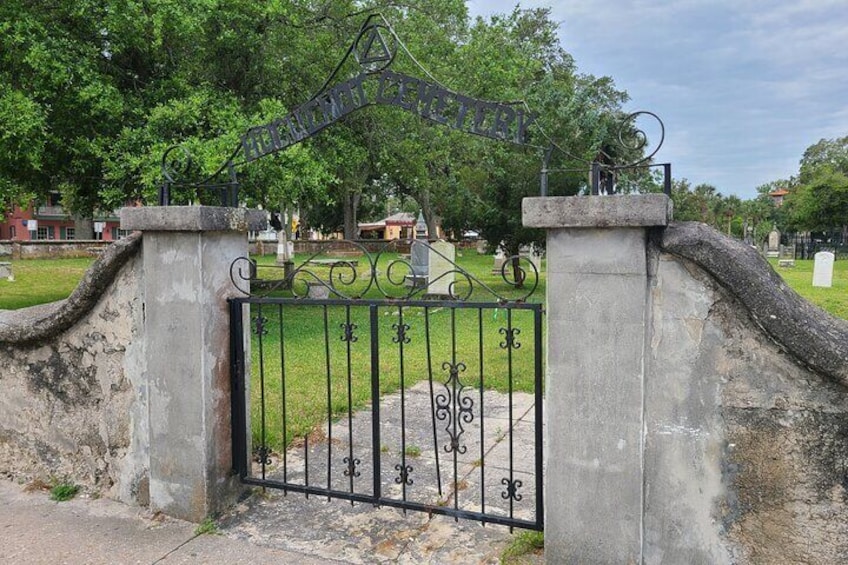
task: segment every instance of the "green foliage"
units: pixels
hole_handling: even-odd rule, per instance
[[[578,74],[574,61],[558,42],[558,27],[547,8],[522,9],[471,22],[463,0],[411,0],[388,4],[343,1],[330,3],[174,0],[60,0],[43,5],[11,0],[0,6],[0,120],[0,202],[6,205],[61,190],[65,208],[83,217],[133,201],[155,202],[161,180],[160,159],[167,148],[179,142],[194,156],[183,177],[192,181],[224,177],[222,167],[249,126],[272,121],[308,99],[322,84],[355,37],[365,12],[378,9],[390,20],[415,58],[402,51],[392,65],[396,70],[422,77],[417,61],[453,90],[492,101],[526,100],[541,125],[567,153],[585,161],[612,150],[613,123],[627,97],[608,79]],[[541,237],[520,227],[520,197],[538,193],[541,153],[438,128],[396,108],[368,108],[347,117],[312,140],[238,169],[244,203],[274,209],[299,205],[304,226],[345,229],[347,237],[355,236],[358,216],[376,220],[386,197],[414,198],[433,232],[438,216],[453,230],[480,229],[491,241],[505,241],[509,249]],[[585,185],[585,174],[561,173],[551,176],[551,194],[572,194]],[[194,190],[174,188],[176,202],[198,201]],[[549,140],[538,132],[532,142],[545,147]],[[354,63],[341,68],[340,77],[357,71]]]
[[[50,499],[59,502],[71,500],[76,496],[79,491],[80,487],[74,484],[66,482],[60,482],[53,485],[50,490]]]
[[[207,516],[196,528],[194,533],[196,537],[197,536],[207,534],[211,535],[219,533],[218,527],[216,523],[213,518]]]
[[[514,536],[507,548],[501,553],[501,562],[505,565],[511,564],[516,565],[525,562],[524,557],[530,554],[538,554],[542,552],[544,548],[544,533],[536,531],[522,531]]]
[[[837,170],[827,164],[819,168],[809,176],[809,180],[805,183],[800,185],[790,199],[792,208],[793,220],[798,227],[808,230],[828,230],[834,227],[848,224],[848,175],[844,172]]]

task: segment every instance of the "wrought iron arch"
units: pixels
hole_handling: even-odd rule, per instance
[[[495,101],[479,99],[456,92],[443,85],[418,62],[383,15],[378,13],[368,16],[343,57],[318,91],[294,110],[267,123],[251,127],[241,136],[239,143],[224,163],[212,174],[199,181],[187,181],[193,170],[193,160],[188,150],[182,145],[171,146],[163,154],[161,164],[163,183],[160,188],[159,205],[170,205],[172,187],[193,189],[199,197],[210,192],[217,194],[222,206],[238,206],[239,184],[235,168],[284,150],[312,137],[350,113],[369,106],[380,105],[394,106],[415,114],[428,121],[471,134],[544,151],[541,172],[541,194],[546,196],[549,172],[577,169],[549,169],[553,151],[566,155],[592,172],[592,194],[599,194],[600,181],[604,178],[613,179],[617,171],[647,165],[660,148],[664,138],[664,125],[654,113],[641,111],[624,116],[618,134],[618,143],[639,152],[647,146],[647,137],[641,129],[635,129],[635,146],[630,146],[623,133],[630,122],[643,115],[651,116],[659,122],[662,132],[660,142],[649,155],[627,165],[615,165],[600,159],[591,161],[575,156],[555,143],[536,122],[538,114],[532,112],[524,101]],[[420,78],[391,70],[399,51],[403,52],[427,78]],[[340,83],[331,85],[345,64],[352,60],[359,66],[358,74]],[[529,142],[528,131],[534,125],[548,145],[539,146]],[[670,165],[665,165],[667,187],[670,192]],[[614,183],[610,179],[606,192],[614,192]]]

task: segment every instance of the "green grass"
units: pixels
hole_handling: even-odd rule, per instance
[[[267,445],[278,451],[307,434],[324,434],[314,428],[328,419],[337,420],[347,415],[349,406],[355,410],[369,405],[372,399],[370,310],[367,306],[301,305],[253,305],[251,319],[260,315],[267,319],[261,340],[254,333],[252,341],[251,415],[254,445]],[[450,377],[450,362],[463,362],[458,376],[465,386],[480,387],[481,347],[483,367],[483,387],[504,392],[509,389],[511,358],[513,388],[522,391],[533,391],[533,312],[526,310],[513,310],[509,314],[505,308],[470,309],[437,307],[402,307],[390,305],[379,307],[376,318],[379,340],[379,385],[381,394],[390,393],[413,384],[432,377],[438,386]],[[477,277],[470,300],[491,302],[495,299],[479,283],[483,283],[502,295],[519,296],[527,291],[517,291],[491,273],[492,258],[468,254],[459,261]],[[515,336],[520,348],[508,350],[500,345],[505,342],[503,330],[510,324],[522,332]],[[367,289],[367,281],[357,279],[350,294],[379,298],[382,294],[374,288]],[[342,339],[347,322],[353,325],[354,341],[348,342]],[[408,326],[405,336],[409,340],[399,343],[397,327],[402,324]],[[539,286],[532,298],[538,303],[544,299],[544,285]],[[402,295],[407,291],[402,287],[387,291],[392,296]],[[321,278],[328,277],[330,268],[315,268]],[[383,257],[378,266],[385,273],[390,258]],[[359,259],[358,270],[368,269],[363,259]],[[429,325],[430,341],[425,339]]]
[[[0,280],[0,309],[16,309],[50,302],[67,298],[76,287],[93,261],[93,258],[77,258],[73,259],[39,259],[11,261],[15,281],[11,282],[4,278]]]
[[[505,565],[518,565],[527,561],[524,558],[530,554],[541,554],[544,548],[544,533],[537,531],[524,531],[515,535],[510,543],[501,555],[501,563]]]
[[[55,501],[60,502],[67,501],[73,499],[79,491],[80,486],[65,482],[53,484],[50,490],[50,498]]]
[[[253,335],[252,356],[253,375],[251,415],[254,427],[254,444],[260,444],[261,403],[265,405],[266,444],[278,450],[296,438],[315,431],[315,426],[327,419],[327,402],[333,407],[329,417],[335,420],[346,416],[349,404],[355,409],[367,406],[371,400],[370,320],[367,308],[351,307],[350,314],[357,340],[350,343],[351,392],[347,387],[347,342],[340,340],[347,314],[343,306],[327,306],[325,316],[324,306],[286,306],[281,313],[277,305],[262,307],[268,332],[262,339],[264,383],[259,383],[259,340]],[[401,370],[406,387],[429,377],[444,383],[450,371],[442,364],[452,359],[451,351],[456,343],[456,359],[467,364],[460,376],[465,385],[474,387],[480,384],[478,332],[482,324],[483,337],[484,387],[504,391],[508,389],[507,354],[500,346],[507,315],[504,309],[486,309],[479,318],[476,310],[429,308],[426,316],[423,308],[403,308],[403,319],[411,342],[403,344],[403,365],[394,325],[401,321],[397,306],[379,309],[380,394],[392,393],[400,388]],[[13,309],[67,298],[94,259],[14,260],[15,283],[0,279],[0,309]],[[835,261],[833,288],[812,288],[813,261],[796,261],[795,268],[778,268],[776,260],[771,264],[792,288],[807,299],[838,317],[848,319],[848,261]],[[490,302],[495,299],[483,286],[514,299],[528,292],[515,289],[491,272],[492,258],[467,249],[457,257],[459,264],[477,277],[468,300]],[[513,311],[513,325],[523,331],[517,338],[523,347],[513,351],[513,386],[520,391],[532,391],[532,325],[529,311]],[[338,285],[349,296],[381,297],[381,292],[361,276],[348,285]],[[274,256],[258,257],[261,276],[282,276],[282,270],[273,269]],[[282,355],[286,361],[286,436],[283,442]],[[378,272],[385,274],[391,261],[399,259],[397,254],[383,254],[378,264]],[[529,301],[543,302],[545,294],[544,277]],[[402,297],[407,293],[403,285],[384,290],[391,296]],[[400,282],[407,267],[397,262],[392,275]],[[309,267],[323,279],[331,275],[330,267]],[[423,336],[427,322],[432,330],[429,354]],[[337,281],[351,272],[343,267],[331,270]],[[367,260],[356,257],[358,273],[367,272]],[[470,287],[460,279],[455,292],[463,295]],[[307,258],[306,254],[295,257],[295,265]],[[285,339],[285,352],[280,346],[281,331]],[[259,314],[260,307],[253,306],[252,318]],[[324,340],[325,323],[329,337]]]
[[[814,260],[795,260],[795,267],[787,268],[778,267],[778,260],[773,258],[770,262],[774,268],[793,290],[809,301],[836,316],[848,320],[848,261],[843,260],[834,262],[833,284],[831,288],[816,287],[812,286]]]
[[[206,517],[196,528],[194,534],[198,536],[206,534],[213,535],[219,533],[218,527],[215,521],[210,517]]]

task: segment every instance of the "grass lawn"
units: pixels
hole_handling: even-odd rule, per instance
[[[39,259],[11,261],[15,281],[11,282],[5,279],[0,279],[0,309],[16,309],[50,302],[67,298],[76,287],[88,268],[94,262],[94,258],[74,258],[72,259]]]
[[[251,311],[252,321],[261,315],[265,319],[263,336],[252,335],[251,384],[251,414],[254,446],[267,445],[277,451],[313,430],[318,423],[343,417],[352,409],[368,406],[371,401],[371,321],[369,307],[356,305],[254,304]],[[380,393],[389,393],[432,377],[436,393],[443,391],[453,363],[459,369],[459,378],[465,387],[495,389],[533,392],[534,362],[533,312],[526,310],[508,310],[501,308],[401,307],[386,304],[378,309],[376,318],[379,347]],[[492,302],[496,299],[479,283],[484,284],[502,296],[521,296],[530,290],[518,291],[491,273],[492,259],[472,252],[459,259],[460,263],[479,280],[458,285],[457,292],[472,291],[469,301]],[[332,273],[353,282],[343,290],[352,295],[363,293],[369,298],[382,299],[384,294],[360,275],[369,271],[367,259],[357,258],[359,276],[354,280],[349,269],[337,268]],[[273,256],[260,259],[260,277],[281,276],[282,270],[261,267],[273,264]],[[517,328],[516,340],[520,346],[509,350],[503,346],[507,328]],[[382,285],[384,275],[398,255],[381,256],[378,265]],[[403,296],[407,291],[402,284],[397,287],[383,286],[381,290],[390,296]],[[544,285],[540,284],[530,299],[540,304],[544,298]],[[324,281],[330,273],[329,267],[313,267],[312,271]],[[403,265],[395,263],[394,279],[401,282],[406,271]],[[351,341],[344,340],[345,328],[349,323],[354,337]],[[397,331],[402,324],[405,330],[402,340]]]
[[[357,325],[348,363],[348,342],[341,340],[348,313],[344,306],[274,306],[262,306],[268,332],[262,339],[262,369],[267,379],[259,382],[259,339],[253,335],[252,360],[254,379],[252,386],[252,416],[255,427],[260,423],[263,398],[266,409],[267,443],[278,450],[282,444],[282,373],[285,365],[286,381],[287,441],[310,430],[315,424],[327,418],[326,406],[329,401],[333,419],[346,414],[349,395],[353,408],[365,406],[370,400],[370,318],[366,307],[350,307],[350,323]],[[401,313],[396,306],[379,309],[381,392],[395,391],[400,385],[401,373],[407,386],[433,375],[435,381],[445,382],[450,372],[443,364],[456,358],[467,366],[460,376],[465,386],[478,387],[482,372],[484,387],[504,391],[509,388],[507,351],[500,347],[507,322],[505,309],[470,310],[439,308],[403,308],[403,323],[409,325],[401,367],[400,344],[395,341]],[[16,281],[0,280],[0,309],[14,309],[67,298],[94,259],[69,259],[12,261]],[[813,261],[798,260],[793,268],[772,267],[801,295],[836,316],[848,319],[848,261],[835,261],[832,288],[812,288]],[[457,257],[459,263],[480,280],[474,281],[470,300],[491,302],[495,299],[482,285],[513,299],[527,292],[514,289],[491,272],[492,257],[467,250]],[[513,387],[517,390],[532,391],[532,314],[527,311],[513,311],[513,326],[522,329],[517,338],[523,347],[512,351]],[[354,296],[366,290],[367,278],[360,277],[344,288]],[[261,276],[270,276],[275,257],[259,257]],[[385,274],[390,262],[398,259],[398,255],[383,255],[377,269]],[[544,278],[529,301],[543,302],[545,294]],[[394,280],[401,280],[406,272],[405,265],[395,264]],[[313,269],[321,278],[330,275],[330,267],[317,266]],[[406,294],[402,285],[386,291],[394,297]],[[382,293],[372,286],[365,296],[378,299]],[[358,272],[367,271],[367,261],[359,257]],[[470,287],[460,280],[456,291],[461,294]],[[336,277],[350,274],[342,267],[332,271]],[[347,387],[348,366],[352,377],[350,394]],[[427,324],[430,328],[430,344],[424,338]],[[285,338],[285,349],[280,347],[281,330]],[[307,256],[297,256],[294,264],[300,264]],[[253,306],[252,318],[259,314],[259,306]]]
[[[812,287],[814,260],[795,260],[795,267],[789,268],[781,268],[777,266],[777,260],[773,258],[770,262],[774,268],[793,290],[811,302],[834,315],[848,320],[848,261],[835,261],[832,288]]]

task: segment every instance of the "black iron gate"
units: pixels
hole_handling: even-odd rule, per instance
[[[410,261],[361,252],[359,258],[316,259],[317,253],[298,268],[289,265],[282,278],[272,285],[256,276],[264,268],[246,259],[233,263],[233,280],[250,279],[265,295],[231,299],[234,455],[234,468],[246,484],[375,504],[538,530],[543,529],[542,464],[542,304],[526,301],[538,284],[538,271],[528,259],[505,262],[499,277],[505,290],[519,286],[520,300],[507,300],[498,286],[457,266],[443,256],[443,272],[429,280],[416,274]],[[439,261],[440,251],[419,240],[412,244]],[[496,300],[479,301],[481,295],[492,295]],[[409,274],[396,276],[400,266]],[[360,277],[359,262],[366,264]],[[435,288],[447,294],[432,295]]]

